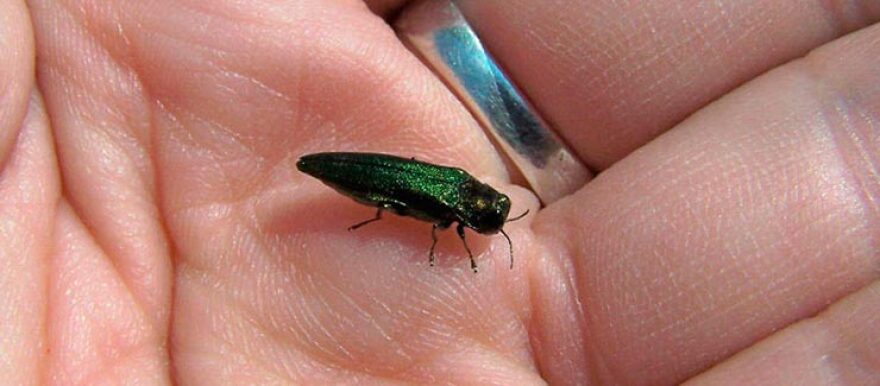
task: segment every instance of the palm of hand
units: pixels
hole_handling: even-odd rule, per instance
[[[1,42],[16,54],[3,58],[7,91],[0,117],[0,149],[5,162],[0,187],[0,236],[6,268],[0,276],[0,286],[7,295],[1,336],[9,337],[0,371],[14,385],[47,380],[84,384],[179,380],[183,384],[255,384],[291,381],[320,384],[390,380],[505,384],[586,382],[667,383],[682,380],[870,283],[878,277],[876,153],[880,81],[875,72],[878,28],[868,28],[808,60],[808,71],[791,65],[744,87],[624,159],[627,151],[667,127],[605,133],[608,152],[597,152],[585,134],[561,132],[597,167],[624,158],[573,196],[508,229],[517,249],[518,265],[509,272],[504,240],[471,237],[482,273],[473,275],[453,234],[441,239],[439,267],[427,268],[430,225],[396,217],[350,234],[344,228],[372,214],[295,171],[293,164],[300,154],[327,149],[384,150],[462,166],[511,194],[515,213],[537,204],[527,191],[505,184],[505,169],[479,128],[433,76],[401,46],[386,25],[359,4],[315,2],[245,8],[194,1],[133,4],[32,1],[28,4],[33,30],[23,5],[1,4],[7,35],[25,38]],[[868,329],[880,299],[875,283],[823,316],[823,327],[795,326],[708,374],[702,380],[741,381],[743,367],[762,375],[761,359],[819,341],[831,354],[846,344],[869,357],[877,332],[862,341],[821,339],[828,330],[844,338]],[[810,353],[778,359],[773,375],[795,375]],[[669,121],[711,94],[669,104],[656,118]],[[851,62],[849,73],[841,75],[821,68]],[[825,89],[796,74],[814,70]],[[618,127],[639,127],[638,116]],[[711,92],[724,86],[702,80]],[[846,110],[832,114],[837,99]],[[768,53],[764,63],[782,60]],[[562,123],[577,115],[558,114]]]

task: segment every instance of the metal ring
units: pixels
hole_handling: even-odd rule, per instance
[[[455,4],[449,0],[425,0],[407,7],[395,23],[396,30],[401,39],[438,74],[470,110],[483,127],[489,131],[508,157],[512,160],[544,204],[550,203],[570,194],[585,184],[592,177],[590,172],[538,114],[530,103],[503,72],[485,49]]]

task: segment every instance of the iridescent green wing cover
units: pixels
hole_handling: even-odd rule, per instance
[[[461,201],[461,187],[465,184],[474,181],[473,177],[461,169],[436,165],[411,159],[376,153],[354,153],[332,152],[305,155],[297,163],[298,169],[318,179],[341,193],[367,205],[387,209],[400,214],[447,226],[458,218],[454,210]]]

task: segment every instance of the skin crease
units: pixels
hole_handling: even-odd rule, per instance
[[[0,3],[0,49],[0,84],[0,161],[0,279],[1,379],[12,384],[335,384],[342,383],[557,384],[755,384],[867,383],[880,377],[877,280],[880,275],[880,74],[880,10],[874,1],[778,1],[764,9],[657,1],[648,9],[627,1],[560,2],[538,8],[498,1],[461,1],[462,8],[497,57],[579,155],[601,173],[577,193],[541,209],[529,191],[510,184],[501,158],[469,115],[437,79],[401,45],[380,14],[390,16],[401,3],[315,0],[259,2],[37,0]],[[462,167],[512,197],[514,215],[531,208],[529,217],[505,227],[515,245],[516,265],[510,272],[504,238],[467,234],[481,271],[474,276],[454,231],[442,234],[436,268],[426,266],[431,225],[393,216],[349,234],[344,228],[374,214],[294,169],[299,155],[325,150],[389,152]]]

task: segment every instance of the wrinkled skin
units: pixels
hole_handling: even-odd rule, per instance
[[[498,59],[580,157],[600,174],[576,193],[542,208],[513,175],[469,114],[434,76],[402,46],[384,19],[401,5],[389,0],[365,4],[354,0],[226,1],[13,0],[0,2],[0,260],[0,350],[0,379],[7,384],[324,384],[353,383],[558,384],[702,384],[866,382],[880,378],[880,119],[880,33],[878,2],[868,0],[743,2],[611,1],[462,1],[463,10]],[[514,214],[531,208],[530,216],[507,227],[516,248],[516,267],[509,271],[504,238],[468,234],[481,271],[474,275],[453,232],[442,234],[436,267],[427,267],[430,225],[394,216],[349,234],[345,228],[374,214],[295,170],[297,156],[321,150],[382,151],[463,167],[511,196]]]

